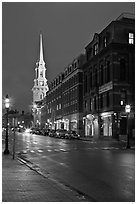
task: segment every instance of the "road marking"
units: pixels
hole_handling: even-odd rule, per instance
[[[21,152],[26,153],[28,152],[25,150]]]
[[[49,149],[46,151],[51,152],[53,151]]]
[[[60,162],[59,164],[65,167],[70,167],[64,163]]]
[[[39,152],[43,152],[43,150],[36,150]]]
[[[67,151],[64,149],[59,149],[62,151]]]

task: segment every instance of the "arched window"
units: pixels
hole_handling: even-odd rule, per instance
[[[44,93],[41,93],[40,95],[40,99],[41,101],[44,97]]]

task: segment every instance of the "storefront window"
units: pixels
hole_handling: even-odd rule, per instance
[[[102,122],[103,132],[103,136],[112,136],[112,116],[104,116],[106,117],[102,117]]]

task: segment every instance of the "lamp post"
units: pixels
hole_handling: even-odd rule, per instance
[[[131,109],[130,105],[126,105],[125,107],[125,111],[127,114],[127,144],[126,148],[129,149],[130,149],[130,145],[129,136],[129,126],[128,128],[129,124],[128,126],[129,120],[129,114]]]
[[[33,123],[35,128],[36,126],[36,121],[37,117],[36,119],[37,109],[37,104],[35,102],[33,105]]]
[[[5,144],[5,148],[4,152],[5,156],[7,154],[9,154],[8,145],[8,114],[9,110],[10,102],[8,95],[6,95],[5,101],[6,115],[6,133]]]

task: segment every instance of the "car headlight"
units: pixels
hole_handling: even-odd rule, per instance
[[[27,133],[30,133],[31,131],[32,130],[28,128],[24,131]]]

